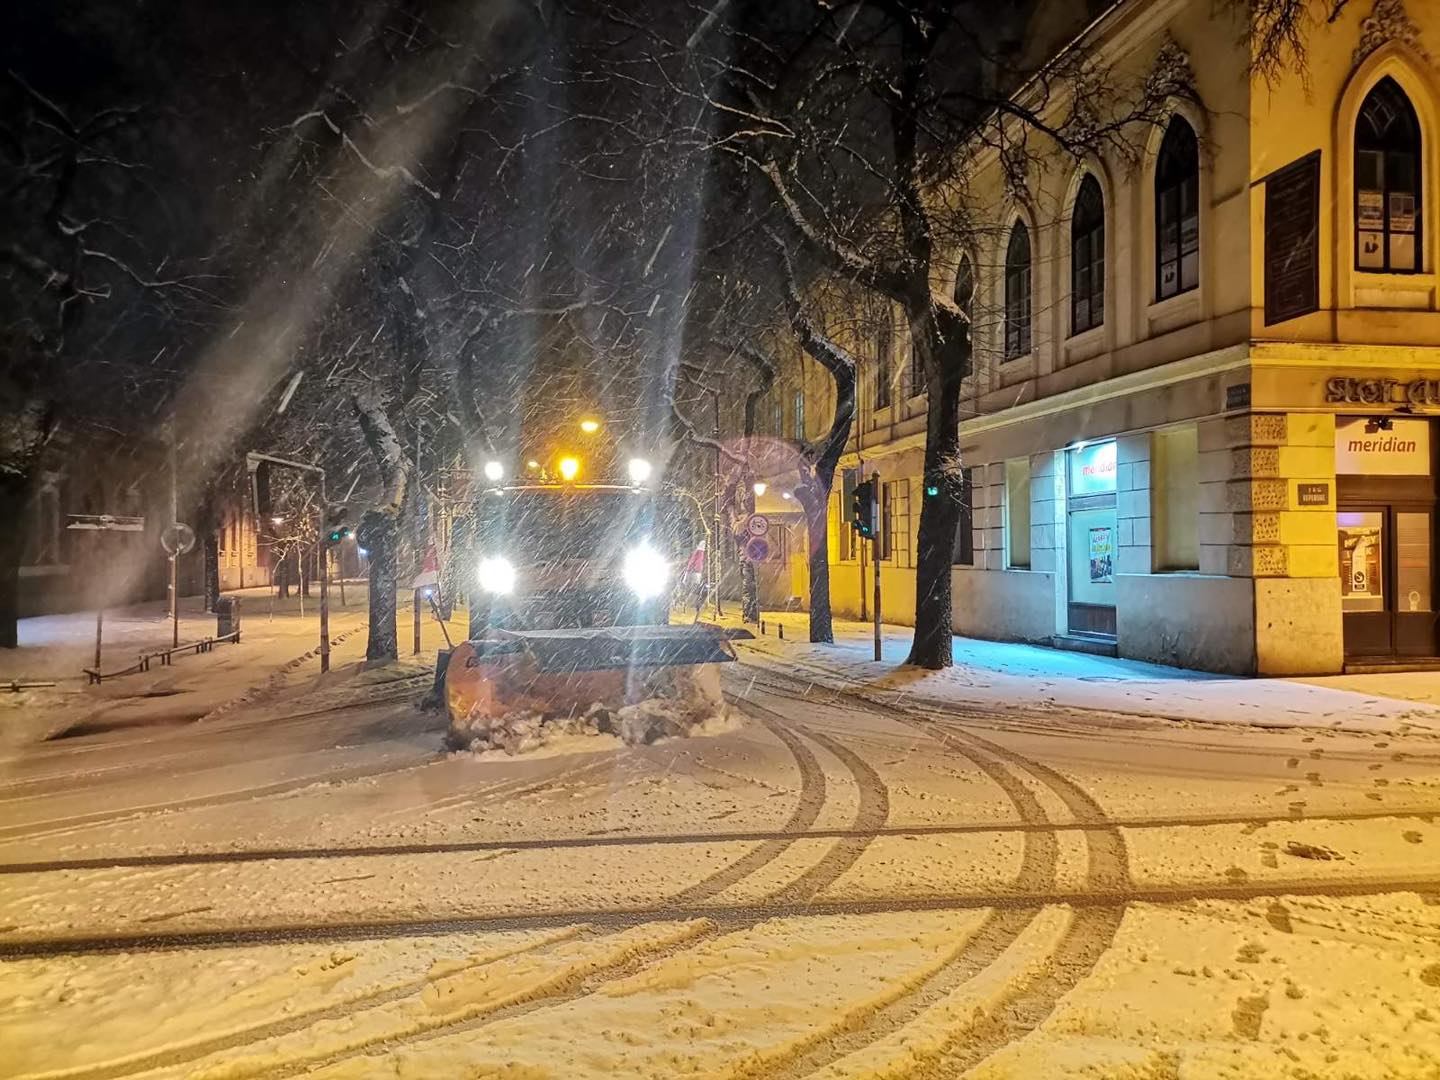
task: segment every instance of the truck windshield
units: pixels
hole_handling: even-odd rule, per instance
[[[631,541],[650,534],[655,524],[655,506],[652,496],[637,492],[558,488],[552,489],[510,490],[486,499],[479,540],[484,547],[522,554],[527,560],[550,561],[592,558],[618,553]]]

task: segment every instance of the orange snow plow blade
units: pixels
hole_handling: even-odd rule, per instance
[[[564,717],[598,707],[613,709],[658,697],[692,697],[720,705],[719,664],[736,659],[730,639],[751,636],[748,631],[702,626],[628,626],[593,629],[526,631],[493,630],[487,637],[461,643],[453,650],[445,674],[445,697],[452,728],[469,728],[519,712]]]

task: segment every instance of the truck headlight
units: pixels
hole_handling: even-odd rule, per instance
[[[669,565],[665,558],[647,542],[643,542],[628,551],[625,556],[622,570],[623,580],[639,600],[647,600],[663,594],[668,580]]]
[[[516,580],[516,572],[512,562],[502,557],[490,557],[481,561],[478,568],[478,584],[482,590],[499,595],[509,595],[514,591]]]

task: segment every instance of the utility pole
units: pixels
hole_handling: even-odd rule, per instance
[[[170,521],[172,523],[179,523],[177,454],[175,421],[172,413],[168,427],[168,460],[170,476]],[[178,562],[179,552],[170,555],[169,600],[169,612],[172,623],[172,648],[178,647],[179,642],[178,625]]]
[[[714,469],[714,521],[715,551],[712,559],[714,582],[714,609],[717,620],[723,616],[720,593],[721,587],[720,538],[721,534],[722,512],[721,496],[722,488],[721,453],[719,444],[720,436],[720,417],[719,394],[718,389],[711,389],[713,409]]]
[[[880,560],[882,536],[884,532],[884,523],[879,513],[880,499],[880,485],[877,471],[872,477],[873,484],[871,510],[870,515],[876,526],[872,542],[873,586],[873,626],[874,660],[879,662],[882,658],[881,583]]]

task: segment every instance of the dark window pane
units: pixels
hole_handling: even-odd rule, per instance
[[[1412,272],[1421,268],[1418,256],[1422,226],[1419,197],[1421,189],[1421,144],[1418,120],[1409,99],[1392,77],[1380,79],[1362,104],[1355,131],[1354,182],[1355,193],[1356,267],[1362,270]]]
[[[1156,285],[1157,299],[1169,297],[1198,284],[1199,217],[1199,167],[1198,144],[1193,130],[1180,116],[1171,119],[1160,149],[1155,178],[1156,248]]]

